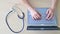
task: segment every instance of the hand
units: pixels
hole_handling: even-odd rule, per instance
[[[46,13],[47,14],[46,19],[49,20],[53,18],[54,12],[54,8],[52,9],[53,8],[49,8]]]
[[[34,10],[35,11],[30,12],[32,17],[32,19],[37,20],[41,19],[41,14]]]

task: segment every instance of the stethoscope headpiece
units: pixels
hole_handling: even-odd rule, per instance
[[[20,8],[16,6],[12,7],[12,10],[15,11],[16,11],[18,18],[23,19],[24,19],[25,15],[21,8]]]

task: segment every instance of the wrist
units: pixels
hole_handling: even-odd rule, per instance
[[[54,10],[56,8],[54,7],[50,7],[50,9]]]
[[[52,12],[56,11],[55,10],[55,8],[50,8],[52,7],[48,8],[53,11]]]

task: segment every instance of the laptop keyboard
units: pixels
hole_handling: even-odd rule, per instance
[[[46,17],[46,12],[48,8],[36,8],[37,11],[42,15],[42,19],[40,20],[33,20],[29,11],[28,12],[27,16],[28,14],[28,24],[27,22],[28,26],[57,26],[57,22],[55,21],[57,21],[55,15],[51,20],[47,20],[45,19]]]

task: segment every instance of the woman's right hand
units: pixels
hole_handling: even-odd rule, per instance
[[[41,14],[38,12],[34,10],[30,12],[32,17],[32,19],[36,20],[40,20],[41,18]]]

